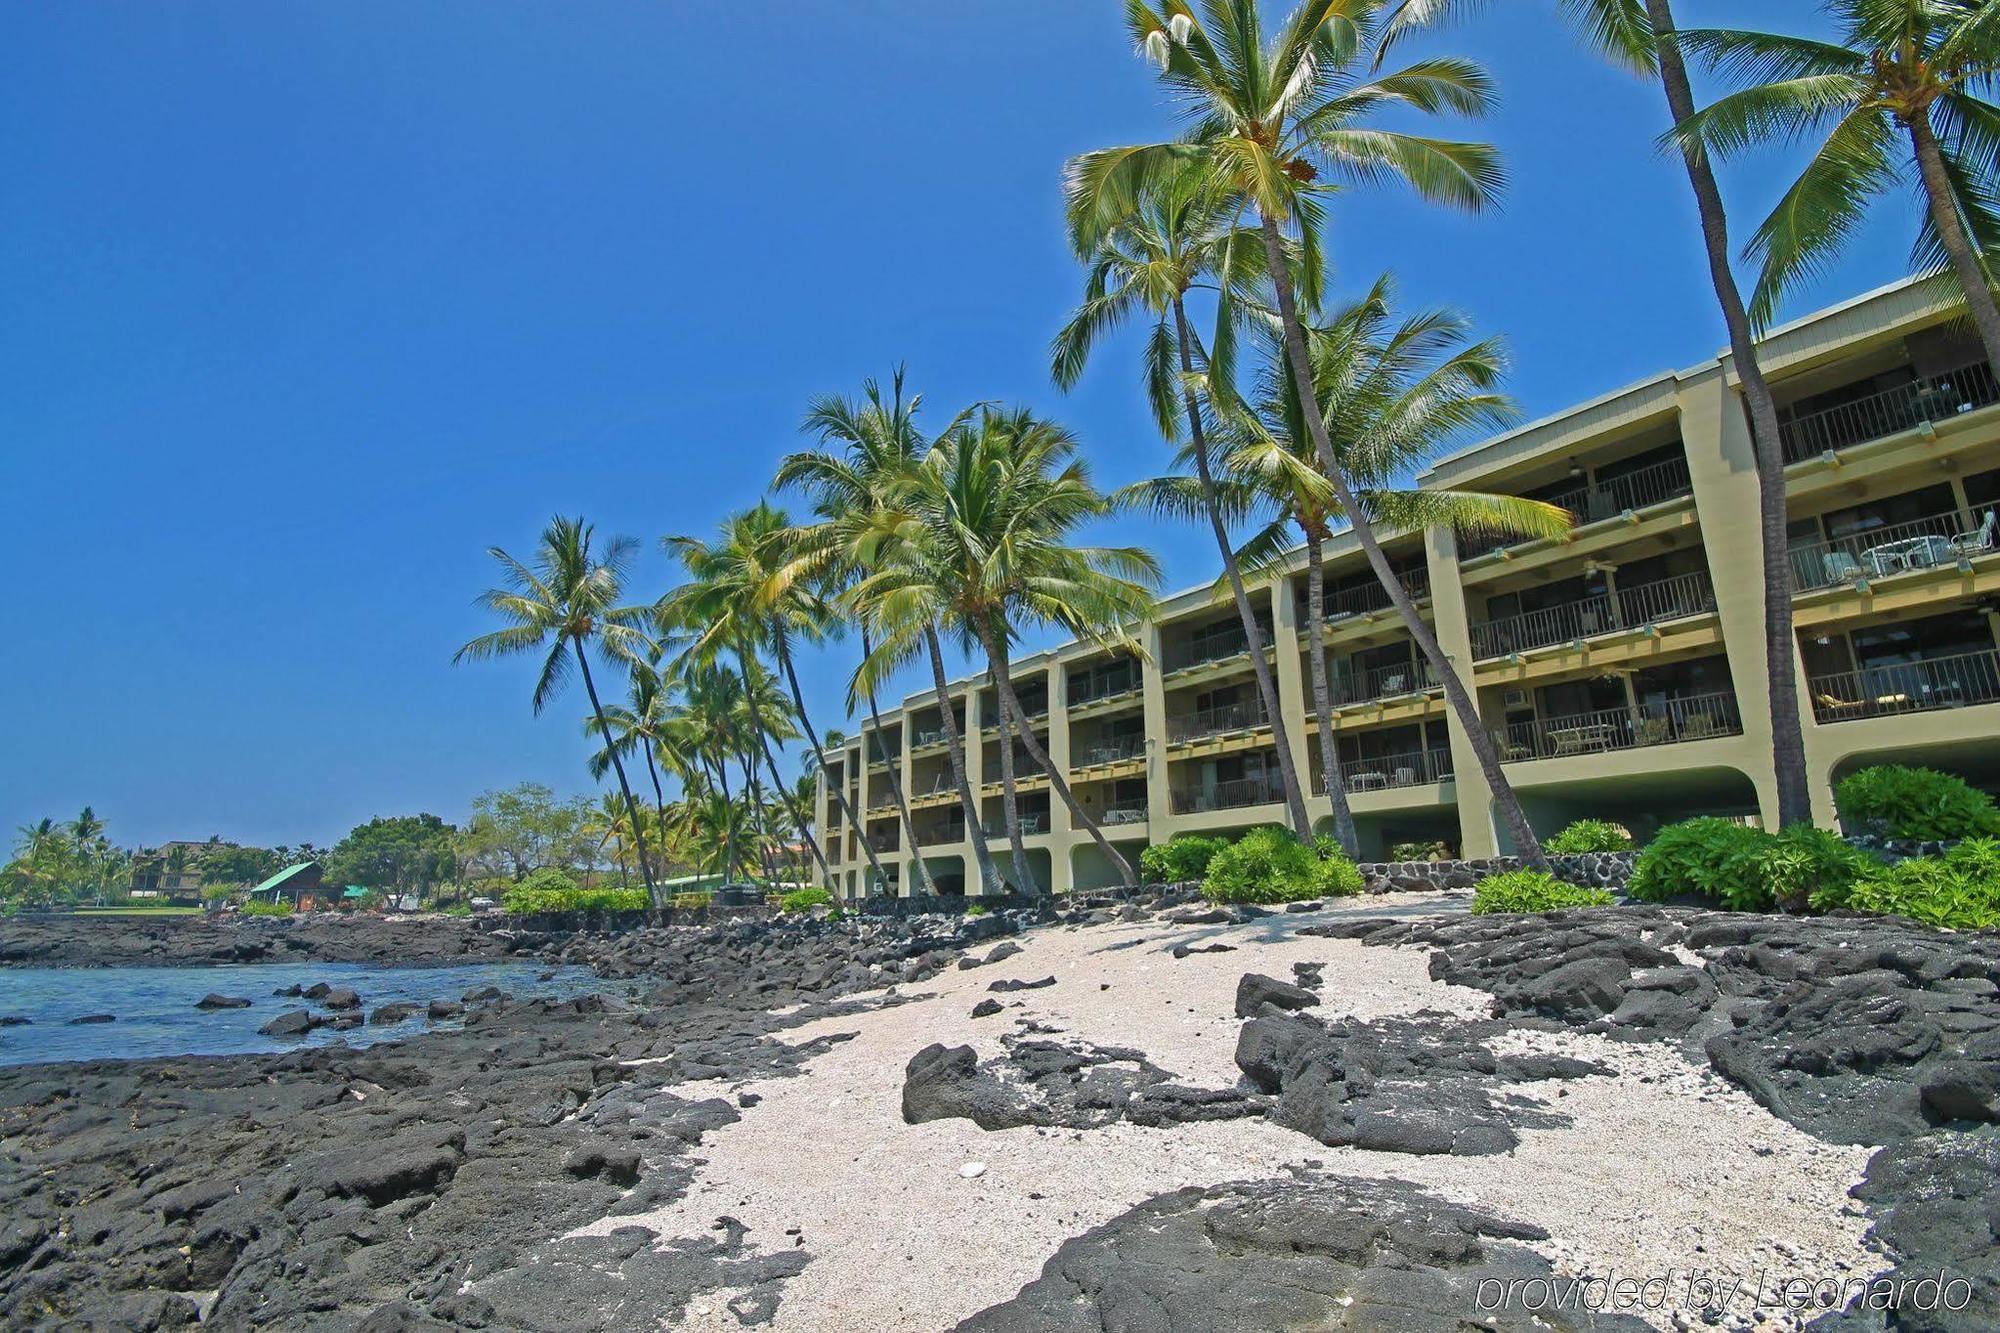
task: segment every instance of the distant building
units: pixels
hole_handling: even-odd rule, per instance
[[[318,904],[324,888],[323,869],[317,862],[302,862],[282,869],[248,891],[249,898],[273,902],[287,901],[300,910],[313,910]]]
[[[130,895],[141,898],[198,899],[203,881],[202,863],[204,856],[221,844],[208,841],[175,840],[143,854],[134,861]]]

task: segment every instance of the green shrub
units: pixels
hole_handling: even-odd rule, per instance
[[[834,903],[833,895],[825,889],[813,887],[795,890],[782,895],[779,904],[780,910],[787,913],[805,912],[818,907],[828,906]]]
[[[472,916],[472,909],[469,902],[461,900],[453,903],[441,909],[443,915],[462,918]]]
[[[645,890],[604,887],[582,889],[564,872],[554,868],[544,868],[533,873],[525,881],[508,888],[502,907],[510,914],[581,911],[619,912],[645,910],[651,905]]]
[[[1830,907],[1845,906],[1870,913],[1903,916],[1931,926],[1957,930],[2000,929],[2000,842],[1990,838],[1965,839],[1941,857],[1911,859],[1880,869],[1854,885],[1843,903],[1833,901],[1831,896],[1814,895],[1814,906]]]
[[[1698,817],[1664,828],[1636,859],[1628,891],[1633,898],[1657,902],[1689,893],[1734,910],[1761,910],[1773,905],[1761,860],[1774,839],[1762,830],[1717,817]]]
[[[1833,833],[1808,823],[1786,828],[1769,840],[1759,858],[1759,869],[1772,902],[1786,912],[1801,912],[1812,906],[1827,911],[1823,903],[1843,906],[1856,885],[1880,869],[1880,863]]]
[[[1583,819],[1571,823],[1543,844],[1545,851],[1551,854],[1572,854],[1618,852],[1630,850],[1634,844],[1631,835],[1622,825],[1603,820]]]
[[[982,903],[974,902],[967,906],[964,915],[968,917],[985,916],[991,911]]]
[[[1336,850],[1332,856],[1323,856],[1317,848],[1301,842],[1285,828],[1270,826],[1254,829],[1214,853],[1208,862],[1203,887],[1204,897],[1217,903],[1278,903],[1359,892],[1362,886],[1361,873]]]
[[[1176,883],[1204,879],[1215,855],[1230,844],[1227,839],[1182,833],[1164,844],[1149,846],[1142,851],[1140,859],[1143,877],[1149,883]]]
[[[282,899],[276,899],[269,901],[253,899],[244,903],[240,909],[243,914],[251,916],[290,916],[293,912],[293,903]]]
[[[1471,911],[1475,914],[1540,912],[1611,905],[1614,896],[1602,890],[1576,886],[1557,879],[1547,872],[1523,869],[1487,877],[1477,885]]]
[[[1395,862],[1411,862],[1449,859],[1450,852],[1446,843],[1441,840],[1406,842],[1392,845],[1388,851],[1388,860]]]
[[[694,892],[683,892],[672,895],[669,901],[672,908],[677,911],[685,912],[705,909],[712,902],[713,892],[696,891]]]
[[[2000,812],[1991,796],[1970,786],[1958,777],[1930,769],[1888,765],[1863,769],[1837,783],[1834,796],[1842,819],[1851,830],[1905,841],[1949,841],[1963,838],[2000,836]]]

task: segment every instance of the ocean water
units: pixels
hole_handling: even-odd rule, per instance
[[[23,1018],[27,1023],[0,1026],[0,1066],[59,1061],[272,1052],[344,1042],[355,1047],[455,1025],[429,1022],[421,1011],[432,999],[458,1000],[466,993],[492,986],[519,998],[567,998],[607,988],[589,969],[511,962],[432,967],[405,967],[331,963],[294,963],[188,967],[0,968],[0,1019]],[[313,1031],[301,1037],[267,1037],[256,1030],[286,1010],[302,1008],[323,1016],[330,1012],[310,1000],[275,996],[274,990],[323,982],[333,987],[351,987],[361,998],[364,1015],[389,1002],[419,1005],[418,1013],[399,1023]],[[210,993],[250,999],[249,1008],[197,1010],[195,1004]],[[72,1024],[71,1019],[96,1014],[115,1015],[111,1023]]]

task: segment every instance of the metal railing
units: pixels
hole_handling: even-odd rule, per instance
[[[1170,673],[1228,659],[1248,653],[1248,638],[1239,622],[1232,622],[1198,634],[1185,642],[1167,646],[1162,658],[1162,672]],[[1257,620],[1262,641],[1268,650],[1272,642],[1272,628],[1267,618],[1259,616]]]
[[[1827,723],[2000,702],[2000,651],[1986,650],[1891,664],[1865,666],[1859,670],[1813,677],[1807,682],[1817,721]]]
[[[1037,763],[1023,750],[1017,750],[1013,766],[1016,783],[1045,778],[1045,775]],[[982,782],[988,784],[1001,782],[1004,776],[1001,761],[997,757],[986,761],[983,767]]]
[[[1351,587],[1326,591],[1323,602],[1323,615],[1327,624],[1359,614],[1389,609],[1392,604],[1388,591],[1377,581]],[[1422,601],[1431,595],[1430,579],[1426,568],[1400,572],[1399,577],[1408,597],[1413,601]],[[1309,594],[1302,589],[1295,596],[1296,618],[1300,627],[1309,626]]]
[[[1328,685],[1335,705],[1358,704],[1420,692],[1434,687],[1439,683],[1434,670],[1426,659],[1415,659],[1409,662],[1357,672],[1336,672]]]
[[[948,732],[941,726],[934,729],[913,732],[911,746],[913,750],[944,744],[948,741]],[[962,735],[964,728],[962,718],[957,724]]]
[[[917,840],[919,846],[937,846],[964,842],[966,835],[966,827],[962,822],[934,827],[918,831]]]
[[[1475,658],[1485,659],[1710,612],[1716,607],[1713,583],[1704,570],[1572,601],[1472,626],[1471,637]]]
[[[1995,547],[1998,519],[1990,509],[1976,525],[1968,527],[1963,515],[1955,511],[1796,546],[1790,552],[1793,583],[1797,592],[1955,563],[1957,559],[1990,553]]]
[[[1072,754],[1071,765],[1073,769],[1125,762],[1140,758],[1144,755],[1146,742],[1143,735],[1129,735],[1083,747]]]
[[[1403,788],[1438,783],[1453,779],[1454,773],[1451,751],[1447,748],[1435,748],[1375,757],[1365,757],[1341,762],[1343,784],[1350,793]],[[1327,787],[1324,772],[1315,772],[1313,782],[1314,795],[1327,795]]]
[[[1049,704],[1045,695],[1021,700],[1025,718],[1031,728],[1046,721],[1049,715]],[[982,731],[996,731],[1000,725],[999,711],[996,706],[991,716],[982,718]]]
[[[1034,836],[1048,832],[1048,816],[1041,814],[1021,813],[1018,819],[1023,836]],[[988,839],[1004,839],[1008,837],[1007,826],[1004,818],[984,823],[983,830]]]
[[[1935,422],[2000,401],[2000,384],[1989,365],[1981,361],[1959,369],[1895,386],[1846,403],[1806,413],[1780,424],[1783,458],[1789,464],[1912,429],[1926,421]]]
[[[1105,808],[1099,823],[1105,827],[1134,825],[1149,822],[1149,809],[1145,803],[1129,803]]]
[[[1503,762],[1556,758],[1741,734],[1741,717],[1733,693],[1717,692],[1631,708],[1616,708],[1512,723],[1497,733]]]
[[[1571,487],[1545,498],[1547,502],[1569,511],[1580,525],[1597,522],[1693,494],[1691,474],[1685,457],[1667,459],[1616,477]],[[1534,539],[1496,532],[1466,539],[1461,544],[1461,560],[1469,560]]]
[[[1183,743],[1241,732],[1252,731],[1269,725],[1268,715],[1259,697],[1246,701],[1168,717],[1168,739],[1170,743]]]
[[[1189,790],[1175,790],[1171,796],[1174,814],[1181,815],[1280,803],[1284,800],[1282,783],[1274,777],[1260,777],[1219,783],[1211,787]]]
[[[1069,701],[1072,707],[1139,691],[1143,685],[1143,678],[1138,668],[1129,666],[1091,673],[1080,681],[1073,676],[1069,683]]]

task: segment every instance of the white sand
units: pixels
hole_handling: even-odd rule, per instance
[[[1308,1159],[1342,1174],[1401,1178],[1545,1227],[1553,1239],[1541,1247],[1563,1271],[1644,1277],[1697,1267],[1755,1280],[1756,1269],[1815,1276],[1873,1272],[1884,1264],[1859,1244],[1865,1222],[1847,1203],[1869,1150],[1824,1146],[1764,1111],[1740,1091],[1669,1049],[1521,1030],[1508,1036],[1518,1049],[1571,1053],[1616,1067],[1621,1077],[1522,1085],[1516,1090],[1574,1118],[1568,1130],[1524,1130],[1518,1150],[1499,1157],[1427,1157],[1331,1148],[1259,1120],[1151,1129],[983,1131],[964,1119],[905,1126],[899,1111],[905,1063],[927,1043],[972,1043],[984,1059],[1023,1016],[1095,1044],[1134,1046],[1190,1084],[1234,1085],[1234,987],[1246,970],[1290,980],[1293,961],[1324,962],[1323,1013],[1373,1017],[1430,1009],[1483,1017],[1485,994],[1428,980],[1427,953],[1290,935],[1309,915],[1230,927],[1182,927],[1159,923],[1038,931],[1020,939],[1025,952],[996,965],[948,972],[917,988],[921,1001],[796,1029],[790,1039],[858,1031],[792,1076],[743,1086],[764,1099],[739,1122],[705,1137],[696,1181],[682,1201],[653,1214],[605,1219],[580,1230],[595,1234],[637,1222],[671,1238],[704,1235],[723,1214],[747,1224],[750,1244],[771,1251],[801,1240],[815,1260],[783,1289],[778,1330],[936,1330],[1016,1294],[1065,1240],[1155,1195],[1183,1186],[1269,1176]],[[1055,977],[1056,987],[998,997],[1021,1006],[981,1020],[968,1015],[994,979]],[[737,1329],[725,1291],[698,1300],[684,1328]],[[1171,959],[1167,949],[1178,942],[1229,942],[1236,951]],[[967,1162],[986,1164],[976,1179],[960,1175]],[[1393,898],[1372,900],[1370,909],[1405,906]]]

